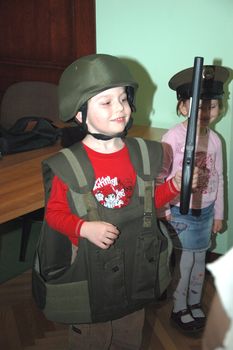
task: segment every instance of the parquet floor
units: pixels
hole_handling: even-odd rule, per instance
[[[23,274],[5,283],[0,285],[0,350],[63,350],[67,349],[67,327],[63,325],[58,325],[46,320],[41,311],[37,309],[31,296],[31,271],[28,271]],[[171,296],[167,300],[162,301],[157,305],[148,308],[146,312],[146,319],[142,350],[201,350],[201,335],[195,337],[185,336],[180,333],[177,329],[170,325],[169,318],[171,310]],[[214,292],[212,281],[208,274],[204,290],[204,306],[207,312]]]

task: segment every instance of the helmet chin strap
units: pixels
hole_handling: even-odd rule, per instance
[[[88,134],[99,140],[107,141],[108,140],[118,137],[122,138],[126,136],[133,123],[133,119],[131,116],[123,132],[112,135],[108,135],[97,133],[92,133],[88,131],[87,130],[87,134]]]
[[[125,137],[127,133],[127,132],[125,129],[123,132],[112,135],[108,135],[96,133],[92,133],[88,131],[87,134],[88,134],[99,140],[107,141],[108,140],[118,137]]]

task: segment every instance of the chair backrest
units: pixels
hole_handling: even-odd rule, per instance
[[[1,104],[0,117],[0,123],[3,127],[8,128],[12,126],[19,118],[27,116],[35,116],[48,118],[54,121],[59,121],[58,96],[57,85],[52,83],[37,81],[23,81],[13,84],[8,87],[3,96]]]

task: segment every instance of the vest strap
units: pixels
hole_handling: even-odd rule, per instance
[[[74,204],[79,213],[80,216],[85,215],[87,212],[91,221],[95,221],[100,219],[98,214],[96,201],[95,200],[91,192],[85,193],[82,197],[82,201],[80,197],[77,203],[76,198],[75,192],[72,191],[71,194],[73,201]],[[74,172],[76,178],[80,187],[86,187],[87,185],[87,180],[79,161],[71,150],[67,148],[66,148],[61,150],[61,151],[64,155],[69,163]],[[77,204],[79,206],[76,206],[76,202]]]
[[[89,193],[82,195],[85,197],[83,197],[87,210],[90,221],[95,221],[100,220],[99,213],[98,215],[97,205],[94,197],[92,193],[88,192]]]
[[[150,228],[152,225],[152,207],[153,189],[153,181],[145,181],[145,185],[144,202],[144,212],[143,227],[146,228]]]
[[[79,216],[79,217],[83,217],[87,215],[87,210],[86,205],[84,201],[83,194],[78,193],[70,189],[70,193],[73,205],[75,208]]]
[[[143,173],[146,175],[150,175],[150,163],[148,150],[147,146],[145,142],[142,138],[135,138],[139,145],[142,157],[143,167]]]
[[[70,149],[66,148],[63,149],[59,151],[64,154],[64,155],[68,161],[74,173],[75,174],[80,187],[88,186],[87,185],[87,181],[81,166],[78,160]]]
[[[150,228],[152,225],[152,208],[153,204],[152,200],[154,196],[153,190],[154,188],[154,181],[150,180],[151,181],[140,181],[138,182],[139,188],[139,193],[142,193],[142,189],[143,190],[144,204],[144,212],[143,227],[146,228]],[[144,175],[150,175],[151,171],[150,161],[147,144],[146,144],[144,140],[140,138],[135,138],[139,146],[141,153],[143,167],[143,171]]]

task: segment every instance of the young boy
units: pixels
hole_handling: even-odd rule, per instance
[[[67,67],[60,79],[59,88],[60,118],[66,122],[74,119],[85,135],[84,139],[45,161],[43,165],[43,173],[45,182],[46,202],[45,220],[34,273],[34,294],[38,303],[49,319],[70,324],[70,349],[140,349],[144,319],[144,306],[153,301],[165,290],[169,282],[169,275],[167,249],[167,239],[158,228],[155,207],[161,206],[175,197],[179,193],[181,177],[180,172],[167,182],[156,188],[155,180],[161,168],[163,155],[161,145],[154,141],[147,141],[125,138],[132,121],[131,113],[134,109],[134,97],[138,85],[120,59],[111,55],[97,54],[80,58]],[[36,265],[40,261],[40,270]]]

